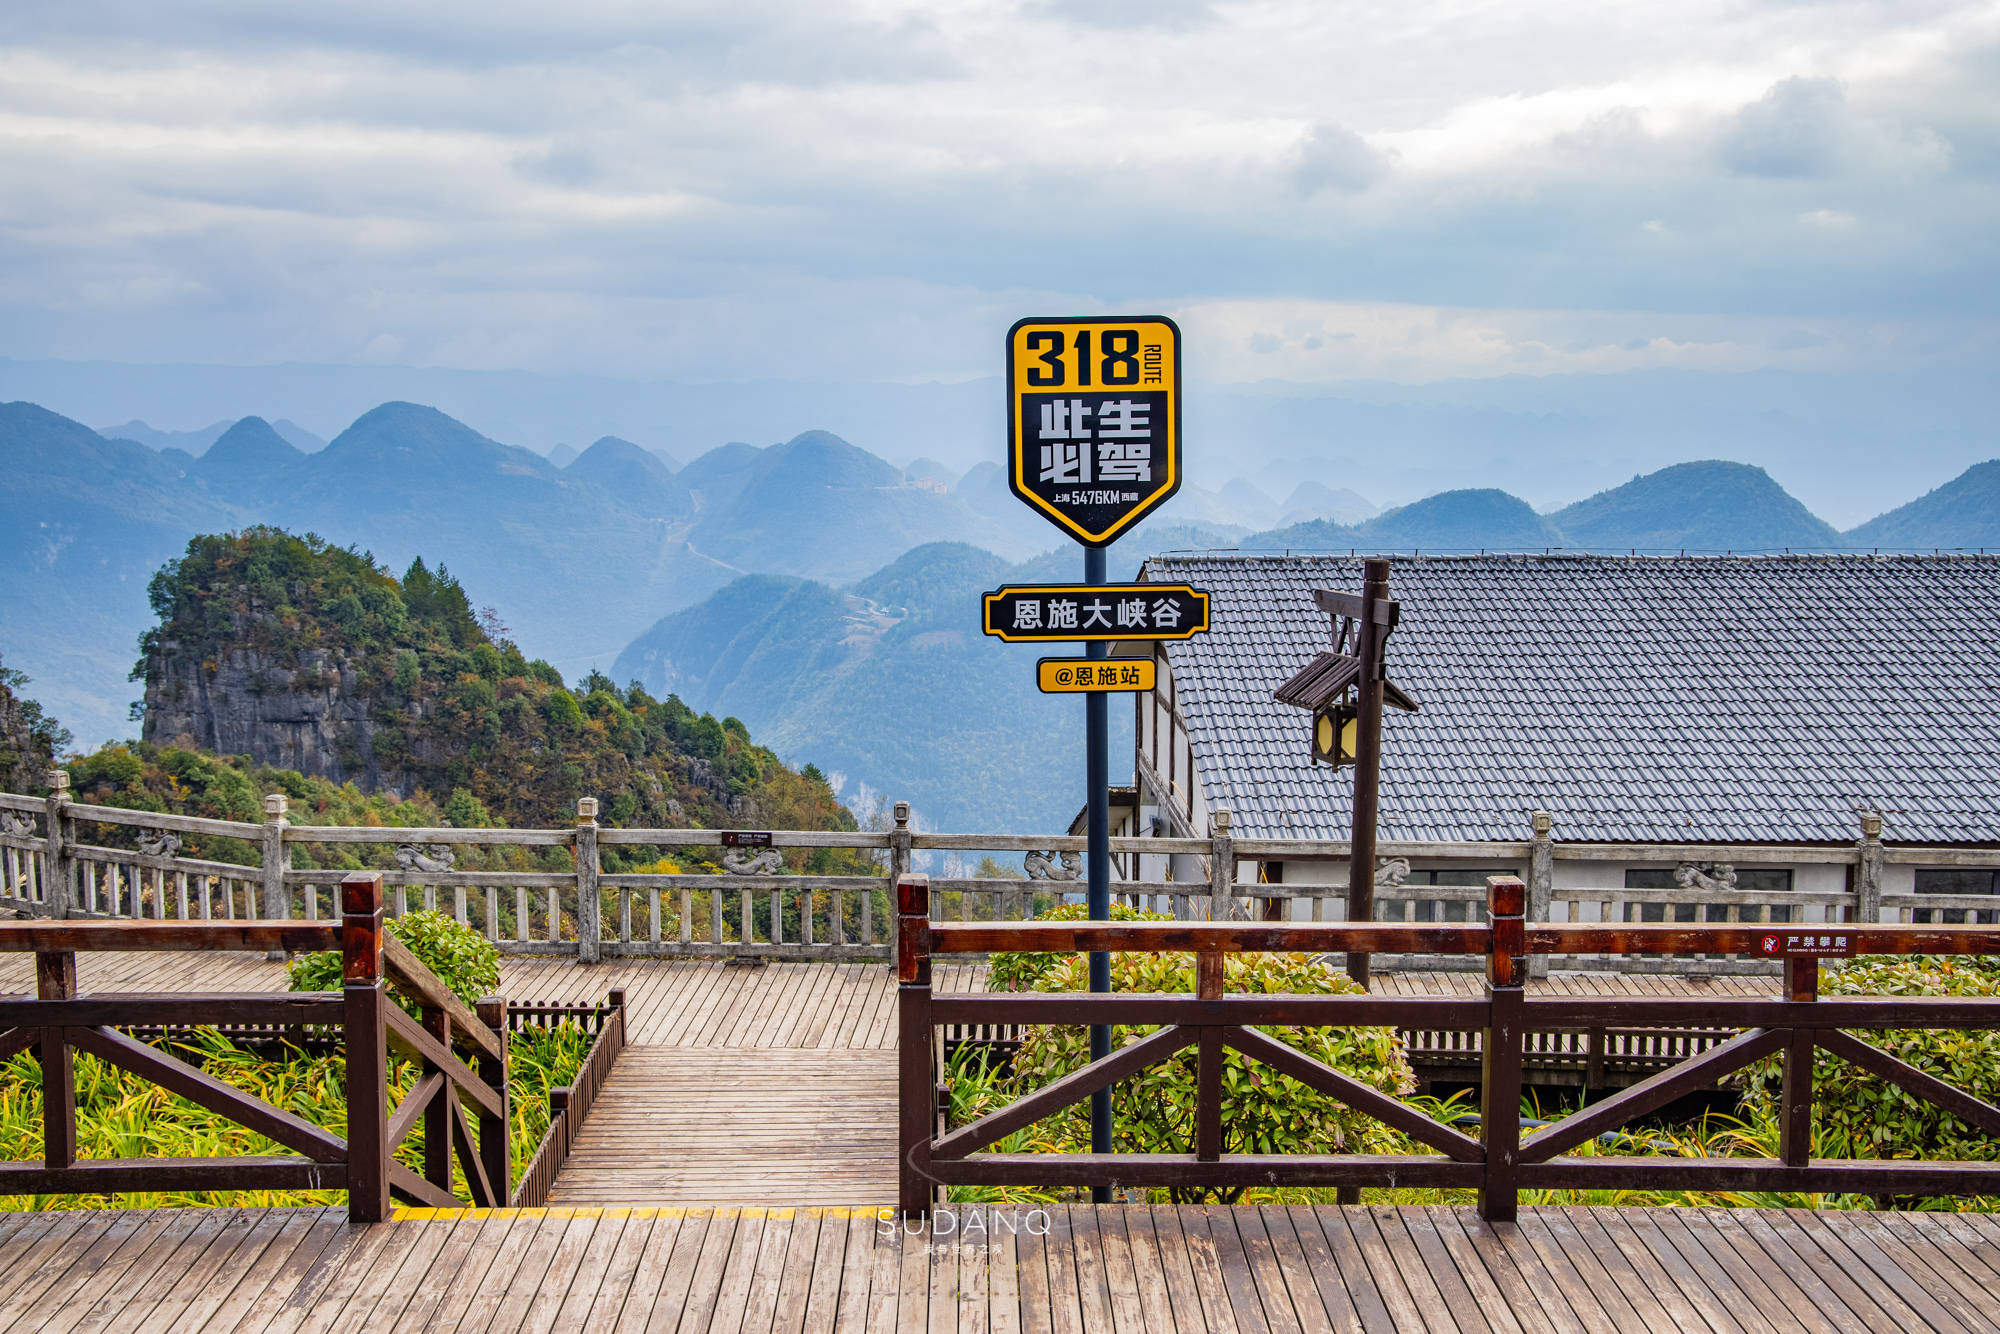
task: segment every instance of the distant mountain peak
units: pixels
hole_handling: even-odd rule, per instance
[[[661,459],[642,447],[620,438],[607,436],[600,438],[564,469],[564,478],[597,485],[617,502],[636,512],[654,518],[676,517],[693,512],[693,497]]]
[[[1951,481],[1846,533],[1843,540],[1855,546],[1911,550],[1946,548],[2000,549],[2000,458],[1975,465]]]
[[[1698,460],[1672,465],[1572,504],[1549,516],[1575,546],[1598,550],[1707,551],[1826,550],[1842,545],[1839,534],[1788,493],[1762,467],[1723,460]]]
[[[263,469],[276,464],[288,466],[304,459],[307,454],[279,435],[264,418],[252,415],[240,419],[219,437],[199,459],[203,472],[232,468],[249,467]]]

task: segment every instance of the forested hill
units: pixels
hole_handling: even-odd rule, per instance
[[[45,716],[39,704],[19,693],[28,679],[18,671],[0,666],[0,789],[17,793],[39,793],[44,791],[45,776],[56,755],[69,741],[71,736],[52,719]]]
[[[548,663],[526,659],[489,613],[482,623],[464,589],[445,571],[414,561],[400,581],[364,554],[268,527],[193,539],[184,556],[157,573],[148,592],[160,622],[141,641],[146,744],[248,756],[253,763],[403,796],[464,794],[501,824],[550,826],[571,821],[578,796],[597,795],[612,823],[672,827],[852,828],[853,821],[815,771],[793,772],[734,719],[721,720],[593,674],[571,691]]]

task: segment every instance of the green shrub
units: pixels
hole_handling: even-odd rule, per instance
[[[469,1005],[496,992],[499,982],[499,950],[477,931],[438,911],[419,911],[386,920],[386,930],[398,939],[460,999]],[[336,991],[342,987],[341,955],[332,951],[301,955],[289,967],[291,991]],[[399,996],[404,1008],[415,1014],[414,1004]]]
[[[2000,1140],[1985,1136],[1934,1105],[1821,1049],[1814,1060],[1815,1153],[1833,1157],[1966,1159],[1991,1160],[2000,1157]],[[1955,996],[2000,997],[2000,959],[1972,956],[1865,957],[1821,972],[1821,994],[1829,996]],[[1852,1035],[1984,1101],[2000,1101],[2000,1030],[1858,1030]],[[1779,1057],[1756,1062],[1746,1073],[1745,1109],[1752,1120],[1776,1121],[1782,1073]]]
[[[1004,952],[992,955],[988,985],[993,991],[1020,991],[1036,989],[1039,982],[1065,960],[1076,956],[1058,952]],[[1035,916],[1033,921],[1073,921],[1088,920],[1087,906],[1080,903],[1058,905]],[[1123,903],[1113,902],[1111,906],[1111,921],[1174,921],[1171,914],[1139,911]]]
[[[1389,1153],[1407,1150],[1401,1134],[1339,1102],[1230,1049],[1225,1052],[1222,1085],[1223,1152],[1228,1153]],[[1113,1087],[1114,1151],[1146,1153],[1190,1153],[1194,1149],[1197,1054],[1191,1046]],[[1393,1028],[1261,1026],[1260,1031],[1384,1093],[1397,1097],[1411,1092],[1416,1083],[1402,1039]],[[1319,995],[1361,993],[1363,989],[1330,966],[1306,954],[1227,955],[1224,989],[1234,992]],[[1035,1027],[1025,1030],[1004,1095],[1010,1102],[1089,1063],[1087,1027]],[[1113,992],[1193,993],[1195,964],[1192,953],[1112,955],[1111,982]],[[1029,1148],[1046,1152],[1088,1152],[1090,1140],[1087,1099],[1039,1123],[1029,1135]],[[1039,980],[1038,990],[1080,992],[1088,989],[1087,961],[1079,954],[1062,960]],[[1111,1030],[1114,1049],[1139,1039],[1157,1028],[1120,1025]],[[1180,1200],[1200,1199],[1204,1191],[1176,1192]],[[1225,1201],[1239,1197],[1241,1187],[1218,1192]]]
[[[78,1141],[82,1158],[223,1158],[288,1152],[260,1134],[85,1052],[75,1057]],[[212,1030],[200,1030],[187,1036],[153,1043],[222,1081],[340,1136],[346,1133],[345,1061],[340,1049],[309,1052],[285,1047],[280,1060],[240,1046]],[[575,1079],[593,1039],[579,1023],[524,1028],[509,1034],[510,1140],[511,1180],[517,1184],[548,1126],[548,1092]],[[274,1207],[338,1204],[345,1192],[258,1189],[238,1191],[172,1191],[117,1194],[0,1197],[0,1206],[35,1210],[122,1207]],[[0,1160],[35,1160],[42,1156],[41,1070],[30,1052],[0,1062]],[[418,1081],[419,1064],[392,1053],[388,1070],[391,1101],[400,1101]],[[405,1167],[422,1171],[424,1129],[420,1122],[396,1153]],[[469,1199],[461,1168],[455,1167],[454,1192]]]

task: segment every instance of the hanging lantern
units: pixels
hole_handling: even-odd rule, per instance
[[[1332,765],[1336,767],[1352,765],[1356,762],[1358,722],[1359,713],[1355,703],[1344,699],[1315,712],[1311,752],[1312,762]]]

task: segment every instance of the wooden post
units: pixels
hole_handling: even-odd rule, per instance
[[[565,1158],[573,1144],[573,1128],[568,1115],[571,1101],[571,1090],[567,1087],[558,1087],[549,1090],[549,1124],[560,1131],[560,1138]]]
[[[70,851],[75,841],[73,820],[68,816],[70,778],[66,771],[58,767],[48,770],[47,781],[50,791],[46,801],[45,879],[43,887],[47,914],[52,918],[66,918],[73,911],[76,898],[76,869]]]
[[[491,1203],[492,1207],[506,1207],[511,1201],[510,1160],[508,1138],[511,1121],[507,1011],[507,1001],[501,997],[487,997],[478,1001],[474,1007],[479,1020],[501,1036],[501,1054],[498,1058],[482,1053],[478,1057],[477,1071],[481,1079],[500,1095],[501,1111],[498,1117],[480,1107],[477,1113],[479,1157],[496,1197]]]
[[[1780,1095],[1780,1158],[1787,1167],[1803,1167],[1810,1161],[1813,1141],[1813,1101],[1815,1030],[1809,1026],[1793,1026],[1786,1039]],[[1786,999],[1793,1002],[1817,1002],[1819,967],[1816,958],[1786,958],[1785,965]]]
[[[1359,682],[1352,828],[1349,867],[1348,920],[1363,923],[1373,921],[1383,697],[1383,630],[1374,622],[1378,605],[1388,596],[1389,560],[1373,557],[1364,562],[1363,614],[1359,620],[1357,654],[1361,663]],[[1368,952],[1349,952],[1346,962],[1347,973],[1365,989],[1369,986],[1371,967]]]
[[[599,891],[598,802],[594,797],[578,798],[575,842],[577,895],[577,926],[580,961],[587,964],[598,963],[601,957],[601,907]]]
[[[898,982],[899,1210],[904,1217],[928,1217],[935,1191],[928,1171],[934,1127],[934,1071],[932,1067],[933,1026],[931,1022],[930,895],[927,875],[905,873],[896,880],[896,965]]]
[[[50,1169],[72,1168],[76,1161],[77,1139],[73,1049],[67,1040],[67,1030],[59,1026],[43,1027],[38,1048],[42,1079],[45,1166]],[[68,951],[37,952],[36,957],[37,998],[43,1000],[73,1000],[78,994],[75,953]]]
[[[1485,1176],[1479,1191],[1479,1214],[1489,1222],[1513,1222],[1517,1216],[1523,1043],[1526,885],[1516,876],[1488,877],[1489,948],[1486,993],[1490,1017],[1483,1036],[1482,1069],[1481,1137],[1485,1150]]]
[[[1221,1158],[1223,1137],[1222,1116],[1222,1081],[1224,1050],[1220,1028],[1204,1024],[1198,1031],[1195,1155],[1198,1161],[1215,1162]],[[1221,951],[1203,951],[1196,954],[1196,995],[1200,1000],[1220,1000],[1224,991],[1224,957]]]
[[[1859,814],[1863,834],[1858,845],[1855,920],[1864,923],[1881,922],[1882,875],[1884,859],[1881,837],[1883,818],[1879,812],[1864,811]]]
[[[1531,843],[1526,920],[1539,924],[1546,924],[1551,920],[1553,909],[1553,876],[1552,817],[1549,812],[1538,810],[1531,813]],[[1528,958],[1528,976],[1532,978],[1546,978],[1550,962],[1545,954]]]
[[[389,1003],[381,966],[383,920],[382,876],[379,872],[352,872],[341,881],[344,1016],[348,1118],[348,1185],[350,1222],[382,1222],[390,1211],[386,1031],[385,1008]]]
[[[458,1100],[456,1088],[447,1077],[444,1086],[422,1112],[424,1130],[423,1173],[426,1180],[449,1194],[452,1186],[452,1147],[454,1107]],[[451,1024],[449,1016],[440,1008],[421,1006],[420,1021],[424,1029],[449,1051],[451,1047]],[[438,1071],[439,1067],[427,1059],[420,1063],[420,1079]]]

